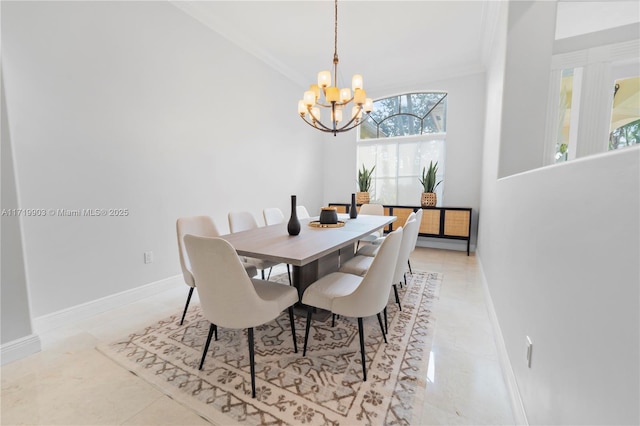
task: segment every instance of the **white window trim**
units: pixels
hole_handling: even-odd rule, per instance
[[[547,110],[546,141],[543,160],[545,165],[555,164],[555,146],[556,142],[555,135],[558,123],[558,111],[559,76],[562,69],[583,67],[582,86],[573,90],[579,90],[580,96],[580,105],[573,105],[572,109],[579,108],[579,119],[577,123],[577,144],[574,157],[579,158],[589,155],[603,153],[608,151],[608,139],[613,99],[613,84],[609,84],[611,79],[612,71],[612,65],[616,62],[637,59],[640,48],[640,40],[636,39],[624,42],[595,47],[554,55],[552,59]]]

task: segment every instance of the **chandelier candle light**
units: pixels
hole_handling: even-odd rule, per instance
[[[298,102],[298,111],[302,119],[311,126],[321,131],[336,134],[340,132],[348,131],[363,123],[363,112],[368,115],[373,109],[373,100],[366,97],[366,92],[363,87],[363,77],[356,73],[352,78],[352,88],[338,88],[337,77],[338,58],[337,49],[337,0],[335,1],[334,52],[333,62],[334,66],[333,78],[330,71],[322,71],[318,73],[318,83],[311,85],[309,90],[304,92],[303,99]],[[350,120],[340,127],[339,123],[343,122],[343,110],[351,101],[355,102],[351,112]],[[325,125],[321,120],[321,111],[319,107],[330,109],[330,125]],[[323,94],[324,101],[320,98]]]

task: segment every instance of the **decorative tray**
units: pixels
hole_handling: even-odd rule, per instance
[[[309,226],[317,228],[337,228],[345,226],[345,222],[343,221],[339,221],[335,224],[323,224],[319,222],[321,221],[315,220],[309,222]]]

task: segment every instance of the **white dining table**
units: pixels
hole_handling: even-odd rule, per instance
[[[305,288],[321,277],[331,272],[338,270],[339,265],[354,256],[354,244],[360,239],[378,229],[383,228],[396,220],[396,216],[359,215],[354,219],[350,219],[348,215],[341,214],[338,219],[344,223],[344,227],[324,228],[313,227],[308,224],[312,221],[317,221],[317,217],[300,220],[301,228],[299,235],[295,236],[288,235],[287,222],[220,236],[233,246],[239,255],[293,265],[293,284],[298,290],[301,299]]]

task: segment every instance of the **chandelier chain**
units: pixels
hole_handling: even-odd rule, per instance
[[[338,64],[337,44],[338,32],[338,7],[337,0],[335,0],[334,5],[334,18],[335,16],[334,23],[334,64]]]

